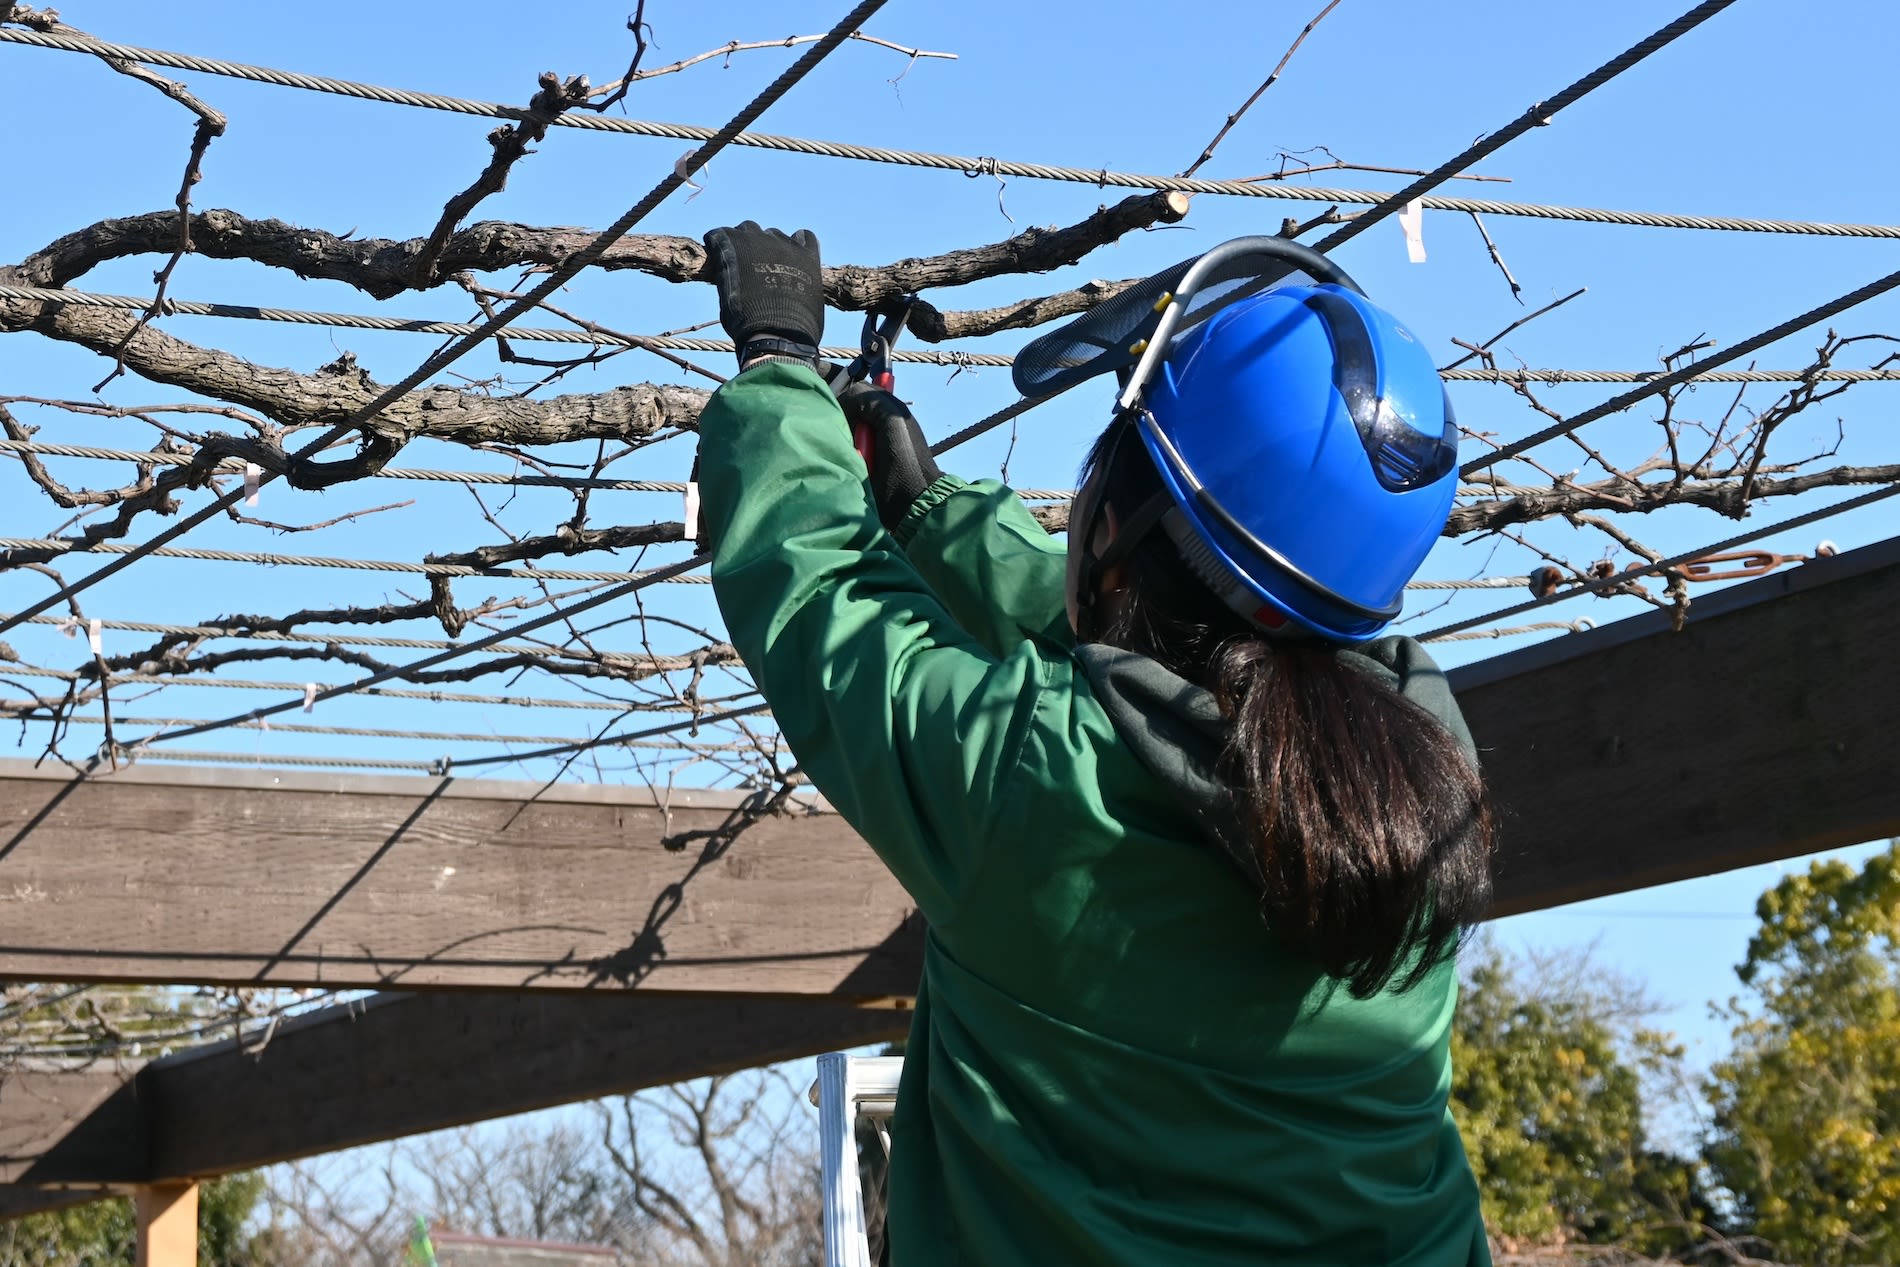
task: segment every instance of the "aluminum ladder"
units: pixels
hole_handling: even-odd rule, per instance
[[[890,1151],[889,1121],[895,1109],[903,1057],[858,1057],[843,1053],[829,1053],[817,1057],[818,1077],[810,1095],[820,1115],[821,1181],[823,1192],[823,1242],[827,1267],[877,1267],[871,1260],[856,1141],[856,1124],[861,1117],[873,1120],[888,1158]]]

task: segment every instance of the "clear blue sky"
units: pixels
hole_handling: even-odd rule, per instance
[[[913,148],[1152,172],[1178,172],[1261,78],[1319,3],[948,5],[896,0],[868,28],[882,37],[960,56],[911,66],[885,49],[850,44],[763,119],[762,130]],[[1818,8],[1746,0],[1479,167],[1513,182],[1449,188],[1520,201],[1873,223],[1896,219],[1886,96],[1900,9],[1866,0]],[[1430,168],[1677,14],[1677,4],[1528,5],[1495,0],[1432,6],[1344,0],[1203,174],[1240,177],[1274,169],[1278,152],[1322,145],[1354,163]],[[1648,230],[1490,217],[1486,224],[1533,306],[1584,285],[1588,295],[1506,341],[1511,357],[1538,366],[1639,369],[1699,335],[1727,344],[1895,268],[1894,242]],[[612,79],[628,55],[624,5],[406,4],[324,13],[277,5],[73,0],[66,19],[107,38],[394,85],[524,103],[541,69]],[[194,202],[370,237],[419,235],[486,158],[488,121],[183,75],[233,122],[209,156]],[[746,217],[816,229],[832,262],[876,263],[999,239],[1027,225],[1074,222],[1116,192],[1019,180],[995,179],[728,150],[692,199],[675,195],[643,228],[690,235]],[[169,205],[191,129],[184,112],[83,57],[1,47],[0,106],[10,120],[0,257],[11,260],[95,219]],[[1667,1021],[1708,1050],[1723,1031],[1703,1018],[1703,1001],[1729,993],[1754,898],[1775,873],[1760,869],[1505,922],[1506,936],[1547,944],[1598,940],[1604,959],[1644,974],[1675,1008]],[[1348,268],[1450,360],[1453,337],[1484,339],[1521,314],[1466,216],[1426,213],[1427,264],[1408,265],[1397,226],[1380,225],[1341,253]],[[297,523],[414,495],[417,507],[290,539],[214,523],[190,544],[406,559],[495,538],[463,491],[382,483],[318,495],[268,489],[258,513]],[[661,177],[688,144],[557,130],[479,217],[600,227]],[[389,578],[181,563],[141,567],[88,598],[93,615],[170,621],[393,597]],[[932,297],[943,306],[982,307],[1096,277],[1138,276],[1222,240],[1321,209],[1316,204],[1201,198],[1183,228],[1135,236],[1049,278],[1002,280]],[[383,382],[401,377],[435,345],[419,337],[171,318],[172,332],[308,372],[348,348]],[[651,2],[655,65],[727,42],[825,30],[843,5]],[[751,52],[638,86],[627,107],[637,117],[717,125],[789,62],[791,52]],[[1107,392],[1084,390],[1023,420],[1009,470],[1017,484],[1067,487],[1082,446],[1105,419]],[[712,292],[619,275],[581,279],[567,304],[621,329],[654,332],[711,318]],[[171,288],[178,298],[369,311],[365,296],[246,265],[188,259]],[[361,700],[326,705],[315,720],[584,735],[606,715],[434,705],[427,713]],[[1892,386],[1863,386],[1787,428],[1789,454],[1830,444],[1837,416],[1847,430],[1841,460],[1893,461]],[[0,392],[83,398],[102,371],[90,353],[18,336],[0,340]],[[1012,399],[1006,373],[909,370],[901,386],[937,435]],[[1455,387],[1461,418],[1513,437],[1539,421],[1497,387]],[[278,698],[235,691],[177,691],[123,709],[181,717],[217,716]],[[65,517],[0,468],[0,523],[9,535],[43,535]],[[1522,552],[1448,543],[1425,576],[1511,575],[1527,568]],[[52,439],[143,448],[152,434],[128,423],[31,414]],[[1893,534],[1895,516],[1873,511],[1767,541],[1800,552],[1824,535],[1850,547]],[[1727,534],[1734,526],[1698,511],[1635,525],[1650,545],[1678,551]],[[1630,461],[1647,454],[1655,426],[1641,410],[1595,427],[1591,439]],[[263,752],[347,752],[344,741],[232,731],[205,745]],[[663,364],[630,355],[567,381],[581,391],[671,374]],[[634,494],[596,502],[596,523],[678,517],[666,498]],[[1900,302],[1888,297],[1836,321],[1843,334],[1900,329]],[[149,287],[150,260],[102,267],[84,286],[134,294]],[[515,531],[547,531],[559,502],[526,494],[502,516]],[[993,475],[1009,450],[1007,432],[959,451],[954,469]],[[444,293],[401,297],[389,310],[465,320],[467,303]],[[704,591],[666,586],[653,609],[713,622]],[[30,630],[15,643],[38,663],[72,664],[74,645]],[[673,443],[622,472],[677,479],[691,454]],[[1603,542],[1557,526],[1538,539],[1580,561],[1599,556]],[[467,453],[424,443],[403,456],[405,466],[473,466]],[[1761,353],[1762,367],[1802,366],[1819,330]],[[117,404],[177,397],[122,378],[105,395]],[[1,577],[0,608],[44,593],[37,578]],[[1320,183],[1392,190],[1400,178],[1331,171]],[[342,669],[261,666],[254,677],[345,679]],[[1612,393],[1574,386],[1547,395],[1568,412]],[[1733,391],[1702,388],[1684,406],[1714,415]],[[1499,597],[1478,595],[1432,618],[1488,611]],[[1448,646],[1453,664],[1515,643]],[[1569,615],[1613,619],[1615,604],[1574,603]],[[853,341],[857,318],[838,317],[831,336]],[[460,372],[490,374],[493,358],[468,358]],[[462,601],[502,588],[458,585]],[[1553,445],[1557,470],[1577,463]]]

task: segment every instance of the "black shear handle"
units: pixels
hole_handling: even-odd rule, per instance
[[[892,343],[906,323],[913,300],[908,295],[898,307],[880,314],[876,309],[866,314],[861,339],[860,354],[849,368],[850,378],[867,381],[880,390],[891,391],[894,387],[891,353]],[[873,459],[873,443],[869,423],[853,422],[852,429],[854,447],[869,468]]]

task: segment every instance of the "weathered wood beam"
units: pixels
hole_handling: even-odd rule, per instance
[[[0,894],[12,895],[0,931],[0,976],[40,980],[93,980],[384,988],[653,989],[886,997],[915,990],[921,934],[908,896],[836,814],[807,812],[746,823],[740,794],[676,791],[661,805],[647,789],[433,779],[285,774],[151,765],[87,780],[17,761],[0,762]]]
[[[1696,597],[1686,628],[1673,634],[1662,610],[1481,662],[1452,675],[1503,815],[1494,915],[1508,915],[1700,876],[1900,834],[1900,783],[1892,759],[1891,715],[1900,690],[1900,544],[1898,538]]]
[[[246,1050],[227,1042],[152,1061],[136,1071],[9,1075],[0,1087],[0,1181],[0,1217],[31,1211],[33,1188],[146,1185],[206,1177],[362,1144],[829,1051],[889,1041],[906,1033],[909,1010],[820,1001],[656,993],[600,995],[438,992],[412,996],[390,994],[310,1014],[282,1025],[266,1044]]]
[[[35,1172],[48,1175],[43,1162],[53,1155],[78,1184],[88,1183],[87,1176],[123,1172],[125,1155],[144,1151],[144,1115],[135,1091],[130,1089],[131,1071],[103,1062],[82,1070],[29,1066],[11,1068],[0,1076],[0,1185],[16,1184]],[[0,1186],[0,1218],[32,1211],[6,1199],[11,1190]],[[56,1201],[44,1209],[72,1203]]]

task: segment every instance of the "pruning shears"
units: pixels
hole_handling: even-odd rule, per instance
[[[846,368],[850,381],[867,381],[880,390],[891,391],[895,387],[891,355],[894,342],[904,328],[915,299],[915,295],[905,295],[890,305],[867,312],[862,330],[859,355]],[[869,466],[872,459],[872,439],[868,424],[853,423],[853,444]]]

